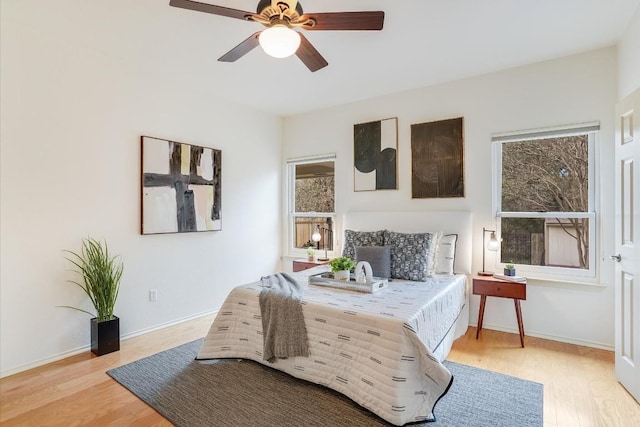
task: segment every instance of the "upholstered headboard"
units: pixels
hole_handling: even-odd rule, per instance
[[[344,235],[344,230],[373,231],[385,229],[390,231],[403,232],[434,232],[441,231],[445,234],[454,233],[458,235],[454,268],[456,273],[465,274],[471,274],[472,220],[472,212],[464,211],[431,211],[387,212],[378,211],[366,212],[352,211],[344,213],[340,242],[343,243]]]

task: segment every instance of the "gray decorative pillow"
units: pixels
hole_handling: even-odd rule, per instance
[[[441,237],[438,246],[436,257],[435,273],[445,275],[454,275],[454,268],[456,249],[456,244],[458,236],[457,234],[446,234]]]
[[[356,256],[356,262],[365,261],[371,265],[373,276],[378,277],[387,278],[391,277],[391,246],[356,246],[355,250]]]
[[[349,230],[345,230],[345,238],[342,256],[348,257],[354,260],[356,256],[355,249],[358,246],[382,246],[385,230],[382,230],[370,232],[357,231]]]
[[[423,281],[434,275],[435,256],[437,247],[438,233],[400,233],[388,231],[385,235],[385,245],[390,245],[393,247],[391,253],[391,277],[401,279],[417,281]]]

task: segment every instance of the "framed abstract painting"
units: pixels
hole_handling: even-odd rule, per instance
[[[445,120],[411,125],[412,180],[412,198],[443,198],[464,197],[464,152],[463,129],[463,117]]]
[[[368,191],[388,189],[397,189],[397,158],[398,124],[397,117],[354,125],[354,191]]]
[[[141,140],[142,178],[141,182],[142,198],[141,219],[141,234],[154,234],[211,231],[221,230],[221,150],[182,143],[142,135]]]

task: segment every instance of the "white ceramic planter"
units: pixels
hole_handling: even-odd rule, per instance
[[[348,270],[342,270],[334,272],[334,278],[338,280],[345,280],[345,281],[350,279],[350,271]]]

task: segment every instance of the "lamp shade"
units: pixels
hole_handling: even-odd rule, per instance
[[[301,41],[299,33],[284,25],[275,25],[261,32],[259,36],[259,42],[264,52],[273,57],[278,58],[285,58],[294,54],[297,50]]]
[[[491,232],[490,236],[490,240],[489,240],[487,245],[487,249],[491,251],[496,251],[499,249],[500,245],[499,241],[497,240],[495,232]]]

